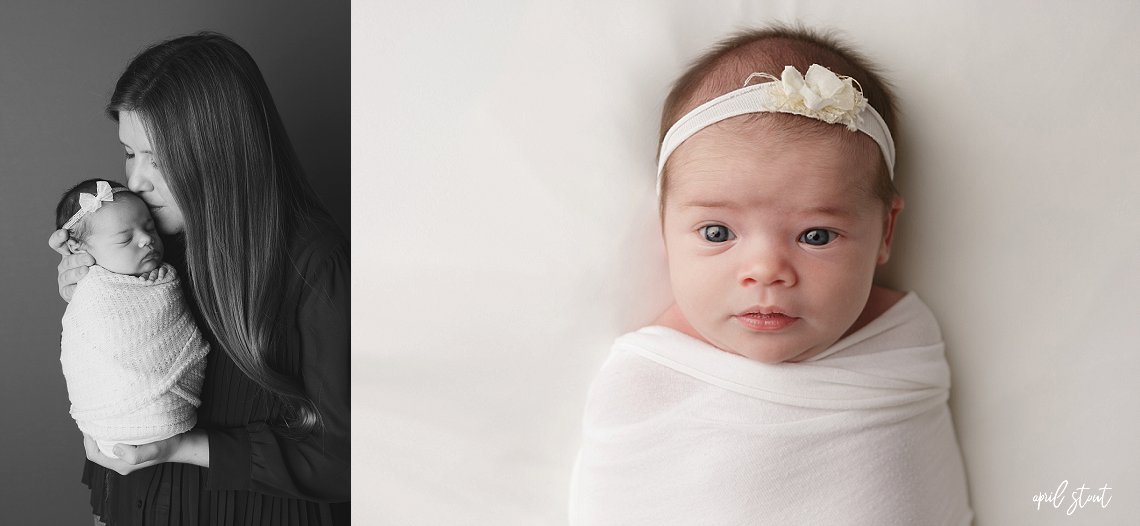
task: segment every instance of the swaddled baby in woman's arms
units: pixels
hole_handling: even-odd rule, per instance
[[[71,402],[71,414],[80,429],[94,440],[102,454],[118,459],[117,447],[154,443],[194,428],[209,347],[183,297],[175,268],[163,262],[163,245],[151,214],[143,200],[119,183],[93,179],[80,183],[66,192],[57,207],[57,228],[69,230],[68,247],[74,252],[88,252],[96,263],[78,284],[62,319],[61,362]]]

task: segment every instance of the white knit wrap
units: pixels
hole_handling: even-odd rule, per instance
[[[765,364],[723,351],[674,330],[654,325],[620,337],[593,385],[585,413],[583,439],[572,485],[570,523],[577,526],[626,525],[909,524],[967,526],[972,521],[962,460],[947,404],[950,376],[937,323],[920,299],[912,292],[885,313],[815,357],[800,363]]]
[[[196,409],[200,404],[199,394],[204,376],[208,346],[185,303],[175,269],[165,264],[166,275],[151,282],[139,277],[113,273],[97,265],[79,283],[62,319],[61,362],[71,402],[71,414],[82,431],[95,438],[104,454],[114,456],[110,449],[114,443],[143,444],[164,439],[191,429],[196,424]]]

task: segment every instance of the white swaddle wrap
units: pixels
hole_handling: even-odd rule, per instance
[[[571,487],[571,523],[576,525],[935,524],[966,525],[972,521],[962,460],[948,409],[949,370],[938,325],[926,305],[912,291],[874,321],[803,363],[766,364],[728,353],[669,328],[653,326],[619,337],[590,391],[583,426],[583,439]]]
[[[165,264],[166,275],[151,282],[139,277],[113,273],[99,266],[92,266],[90,271],[78,284],[62,319],[61,362],[71,404],[71,414],[81,430],[95,438],[102,452],[113,457],[110,447],[117,443],[142,444],[164,439],[191,429],[196,424],[196,409],[200,404],[199,394],[204,376],[208,346],[185,303],[175,269]]]

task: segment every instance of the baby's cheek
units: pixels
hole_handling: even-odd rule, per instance
[[[678,271],[679,275],[674,278],[674,291],[678,304],[688,308],[695,323],[699,323],[701,319],[709,316],[718,309],[718,299],[723,299],[727,286],[732,284],[724,282],[724,277],[709,265],[699,265],[691,263]]]

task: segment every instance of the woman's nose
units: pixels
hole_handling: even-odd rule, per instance
[[[126,167],[127,185],[130,190],[137,193],[149,191],[152,189],[149,171],[152,167],[149,163],[141,162],[136,158],[133,162],[128,162]]]
[[[753,247],[745,253],[741,266],[739,277],[739,281],[742,286],[760,285],[767,286],[775,285],[790,286],[794,285],[798,279],[791,259],[791,255],[787,253],[787,249],[779,246],[775,243],[764,243]]]

